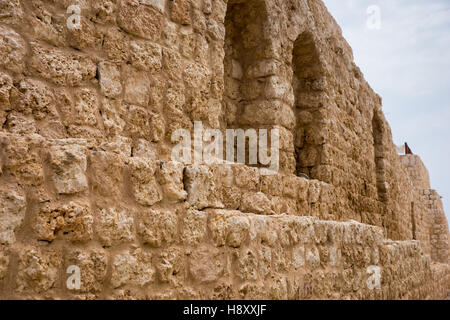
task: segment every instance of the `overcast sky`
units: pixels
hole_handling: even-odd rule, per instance
[[[407,141],[413,152],[419,155],[429,170],[432,188],[437,190],[442,195],[448,220],[450,220],[450,49],[450,0],[324,0],[330,12],[341,26],[344,36],[353,49],[356,63],[361,69],[371,86],[383,99],[383,110],[391,126],[395,143],[399,145]],[[379,25],[377,17],[378,11],[380,16]]]

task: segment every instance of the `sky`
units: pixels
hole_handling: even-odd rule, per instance
[[[355,61],[371,86],[383,99],[383,109],[392,129],[394,142],[398,145],[407,142],[413,152],[421,157],[430,174],[431,186],[442,195],[448,222],[450,219],[450,41],[450,0],[324,0],[328,9],[341,27],[344,36],[353,49]]]

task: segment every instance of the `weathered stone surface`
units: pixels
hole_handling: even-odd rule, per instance
[[[99,79],[100,85],[101,90],[104,95],[108,97],[115,97],[121,94],[122,91],[121,76],[119,68],[115,65],[111,63],[105,62],[101,62],[98,66]]]
[[[30,62],[32,69],[36,71],[38,75],[51,82],[57,85],[77,86],[88,80],[95,78],[97,68],[94,62],[88,57],[70,53],[70,54],[58,49],[51,49],[43,46],[37,43],[31,43],[32,56]]]
[[[201,283],[210,283],[218,280],[222,273],[223,275],[225,262],[224,261],[224,255],[215,249],[205,248],[200,248],[193,252],[190,260],[190,264],[189,269],[191,274],[195,280]]]
[[[184,173],[184,165],[181,163],[170,161],[172,162],[161,162],[157,171],[158,180],[161,185],[163,189],[163,193],[166,198],[172,201],[182,201],[186,199],[187,193],[184,189],[183,175]]]
[[[94,219],[89,206],[86,204],[71,202],[70,203],[61,205],[52,203],[43,205],[40,209],[36,216],[35,229],[38,239],[51,242],[56,238],[58,233],[60,232],[72,242],[86,242],[92,239],[93,235],[93,227]]]
[[[77,249],[68,253],[65,259],[65,264],[67,268],[70,266],[77,266],[80,270],[80,290],[75,289],[75,292],[88,293],[93,293],[100,292],[103,287],[107,272],[107,268],[108,258],[106,252],[103,250],[98,249],[90,250],[85,250]]]
[[[398,155],[389,126],[383,114],[381,99],[370,87],[353,61],[352,51],[322,1],[220,0],[28,0],[0,0],[0,223],[0,299],[320,299],[446,299],[450,281],[448,225],[439,193],[430,189],[429,174],[417,155]],[[259,164],[250,164],[247,142],[245,163],[208,164],[206,152],[189,164],[173,162],[172,153],[176,143],[184,142],[186,151],[194,147],[194,122],[201,121],[204,129],[214,129],[226,134],[226,129],[268,129],[267,154],[258,154]],[[81,289],[67,288],[68,267],[79,266],[81,273]],[[81,6],[81,29],[67,26],[69,5]],[[271,176],[261,169],[266,155],[279,167]],[[192,136],[175,141],[173,134],[184,128]],[[376,284],[377,270],[381,271],[380,287],[372,289],[370,284]],[[206,135],[195,141],[210,146]],[[264,143],[264,136],[258,136],[259,147]]]
[[[188,194],[187,200],[191,205],[193,207],[197,209],[212,208],[219,208],[223,207],[223,205],[218,198],[216,191],[216,187],[214,183],[212,171],[206,166],[192,166],[186,168],[185,172],[186,190]]]
[[[113,268],[111,282],[112,286],[116,288],[127,285],[143,287],[148,284],[154,282],[154,270],[151,263],[152,259],[152,255],[150,253],[142,251],[140,248],[132,251],[116,255],[113,261]]]
[[[26,207],[26,200],[24,195],[14,190],[8,190],[0,189],[0,201],[1,205],[0,212],[0,218],[1,222],[0,227],[0,244],[5,245],[11,245],[16,242],[16,238],[15,231],[19,228],[23,221],[25,217]]]
[[[86,190],[88,186],[86,174],[87,164],[86,148],[82,141],[68,139],[70,140],[61,140],[55,141],[51,147],[49,152],[51,165],[53,170],[53,174],[52,176],[57,192],[61,194],[74,194]]]
[[[156,180],[155,174],[156,170],[156,163],[149,160],[145,158],[131,158],[130,164],[131,174],[134,190],[134,194],[137,202],[143,205],[147,206],[151,206],[158,202],[162,200],[162,193],[159,185]]]
[[[162,48],[158,45],[153,43],[141,41],[137,41],[130,44],[131,51],[131,61],[132,65],[138,69],[151,72],[155,72],[161,70],[162,66]]]
[[[162,15],[160,11],[154,7],[146,5],[134,0],[121,1],[118,11],[118,17],[117,19],[119,26],[131,34],[152,40],[157,40],[160,38],[162,27]]]
[[[110,208],[106,209],[101,209],[96,229],[97,234],[103,246],[110,246],[133,241],[134,239],[134,222],[133,213],[126,209],[118,208]]]
[[[207,232],[207,215],[203,212],[190,209],[192,210],[188,210],[183,220],[181,238],[184,243],[190,245],[195,245],[203,242]]]
[[[12,29],[0,25],[0,46],[1,50],[0,57],[0,66],[10,70],[14,72],[21,72],[24,67],[24,58],[26,54],[26,47],[25,42],[22,37],[18,34]]]
[[[18,252],[19,257],[18,266],[18,270],[16,280],[17,290],[20,292],[27,291],[39,293],[46,292],[57,287],[58,283],[60,267],[62,263],[61,253],[53,250],[44,250],[32,247],[25,247]]]
[[[174,212],[166,210],[147,210],[139,213],[138,231],[144,242],[145,243],[153,247],[160,247],[165,244],[169,244],[173,243],[176,237],[178,223],[176,214]]]

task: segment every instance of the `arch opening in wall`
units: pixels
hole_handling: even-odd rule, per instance
[[[261,98],[261,96],[251,89],[257,81],[246,71],[259,60],[266,44],[263,40],[263,27],[268,18],[265,2],[264,0],[228,0],[227,9],[225,20],[224,66],[224,91],[222,105],[225,117],[224,121],[226,129],[263,129],[261,126],[254,127],[251,122],[242,120],[245,106],[250,103]],[[251,138],[246,138],[245,164],[249,164]],[[239,161],[236,157],[234,161]]]
[[[417,240],[416,227],[417,229],[416,224],[415,209],[414,202],[411,202],[411,216],[412,234],[412,238],[413,240]]]
[[[243,112],[243,106],[254,98],[248,84],[254,79],[249,79],[246,70],[260,57],[264,44],[262,40],[264,22],[267,18],[266,8],[263,0],[228,0],[227,9],[225,20],[225,43],[224,47],[225,51],[224,64],[224,92],[223,101],[226,118],[226,123],[227,127],[236,127],[240,125],[240,117]]]
[[[304,32],[298,37],[294,43],[292,60],[293,74],[293,79],[292,83],[295,99],[295,106],[296,126],[293,134],[295,141],[295,147],[296,169],[297,175],[305,174],[312,178],[319,178],[316,170],[320,164],[323,147],[325,143],[324,128],[324,115],[323,113],[324,103],[322,99],[325,88],[325,77],[322,63],[312,34],[308,32]]]
[[[384,149],[383,145],[384,137],[384,130],[383,123],[380,117],[377,112],[375,112],[372,121],[373,138],[374,150],[374,159],[376,171],[376,183],[378,198],[379,201],[384,202],[388,201],[388,189],[386,180],[385,159]]]

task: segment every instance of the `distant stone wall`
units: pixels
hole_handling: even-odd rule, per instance
[[[338,26],[321,1],[317,0],[13,0],[0,2],[0,298],[286,298],[299,299],[332,298],[421,299],[446,297],[448,270],[446,264],[436,264],[429,258],[446,263],[444,246],[448,246],[448,228],[439,199],[422,191],[430,188],[424,167],[416,171],[398,157],[389,127],[381,108],[381,98],[374,93],[353,61],[353,55]],[[172,162],[172,134],[181,128],[191,131],[198,120],[206,128],[279,129],[281,170],[274,176],[262,176],[256,165],[190,165]],[[369,267],[380,268],[382,281],[379,289],[368,289]],[[80,269],[81,289],[70,289],[67,283]]]

